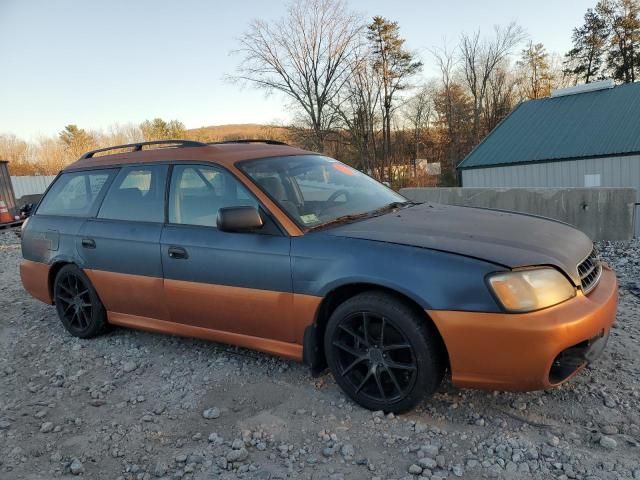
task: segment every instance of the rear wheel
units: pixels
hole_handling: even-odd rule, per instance
[[[71,335],[81,338],[90,338],[96,336],[105,331],[107,327],[106,312],[102,303],[87,276],[77,266],[69,264],[63,267],[56,276],[54,284],[54,297],[58,315],[65,328]]]
[[[438,387],[445,371],[445,361],[440,339],[434,328],[422,315],[394,296],[383,292],[373,291],[360,294],[344,302],[333,313],[327,326],[325,338],[325,352],[329,366],[338,384],[353,400],[368,409],[400,413],[413,407],[426,395],[431,395]]]

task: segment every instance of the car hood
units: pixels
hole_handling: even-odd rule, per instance
[[[592,241],[582,232],[566,224],[536,216],[486,209],[435,204],[420,204],[364,220],[339,226],[328,230],[329,235],[370,240],[439,250],[486,260],[510,268],[538,265],[551,265],[561,269],[579,286],[577,266],[593,249]]]

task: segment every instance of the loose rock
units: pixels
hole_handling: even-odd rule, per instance
[[[70,468],[71,473],[74,475],[79,475],[85,471],[83,464],[78,460],[79,459],[74,458],[71,463],[69,468]]]
[[[609,449],[614,449],[618,446],[616,440],[610,437],[602,435],[599,442],[602,447]]]
[[[205,419],[216,419],[220,417],[220,411],[217,407],[213,407],[213,408],[206,409],[202,414]]]
[[[48,433],[53,431],[54,429],[54,424],[51,422],[45,422],[41,425],[40,430],[40,432],[43,433]]]

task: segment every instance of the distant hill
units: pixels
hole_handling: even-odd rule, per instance
[[[288,141],[291,135],[291,129],[286,127],[257,124],[227,124],[202,127],[194,129],[188,129],[186,132],[188,138],[194,140],[207,142],[231,140],[244,139],[267,139],[284,141]]]

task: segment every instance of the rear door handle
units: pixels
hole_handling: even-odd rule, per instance
[[[96,248],[96,244],[95,240],[88,238],[83,238],[81,242],[83,248],[94,249]]]
[[[173,247],[169,247],[168,252],[169,257],[173,259],[188,259],[188,254],[186,250],[184,249],[185,248],[172,246]]]

